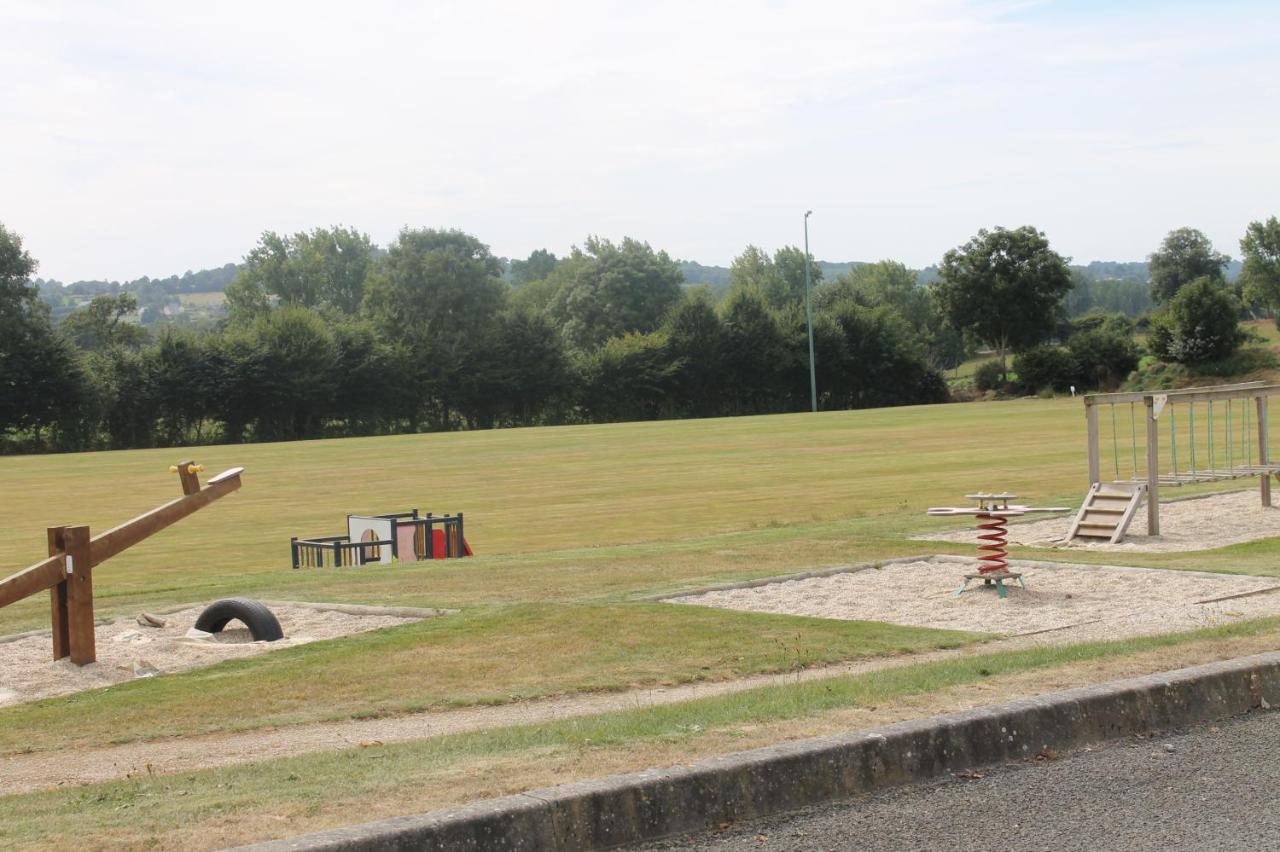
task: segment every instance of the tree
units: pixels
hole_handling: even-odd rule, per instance
[[[406,343],[419,363],[419,380],[402,392],[433,404],[436,428],[448,429],[465,374],[489,341],[506,297],[506,285],[500,280],[501,266],[488,247],[472,236],[456,230],[403,229],[366,284],[364,309],[387,339]]]
[[[805,296],[805,276],[806,256],[802,249],[790,245],[777,250],[774,255],[773,264],[777,272],[772,289],[765,289],[765,296],[773,307],[778,308],[788,305],[804,304]],[[816,287],[822,282],[823,276],[821,268],[810,258],[808,262],[811,288]]]
[[[1280,220],[1273,216],[1263,222],[1251,222],[1240,242],[1243,259],[1242,282],[1246,300],[1260,302],[1273,309],[1280,307]]]
[[[841,408],[862,408],[946,401],[948,395],[944,378],[927,364],[917,340],[905,320],[889,306],[866,308],[846,299],[829,312],[843,336],[842,395],[833,397],[832,403]]]
[[[1245,338],[1237,323],[1241,305],[1224,283],[1208,276],[1203,276],[1182,287],[1165,308],[1151,323],[1147,346],[1161,360],[1190,364],[1219,360],[1232,354]]]
[[[996,349],[1001,365],[1002,376],[1007,377],[1007,352],[1037,344],[1053,331],[1062,312],[1063,300],[1072,285],[1068,261],[1052,250],[1043,233],[1029,225],[1012,230],[997,228],[992,231],[982,230],[964,245],[948,251],[943,259],[940,282],[935,286],[938,297],[952,325],[958,329],[969,331]]]
[[[285,237],[271,231],[264,232],[257,245],[246,256],[243,266],[226,290],[227,305],[234,321],[241,322],[253,319],[268,310],[272,302],[312,307],[327,306],[346,314],[354,314],[361,304],[366,277],[370,271],[374,246],[368,236],[355,230],[339,226],[328,229],[318,228],[309,233],[301,232]]]
[[[797,303],[803,304],[805,296],[805,254],[801,249],[789,246],[778,249],[772,257],[755,245],[748,245],[740,255],[733,260],[730,269],[730,289],[735,290],[746,288],[757,290],[774,309]],[[820,267],[810,259],[809,264],[811,287],[816,287],[822,282],[822,272]]]
[[[778,272],[769,254],[758,247],[749,244],[739,255],[732,260],[729,271],[729,286],[731,290],[753,289],[762,294],[778,288],[777,282]]]
[[[674,370],[666,355],[664,337],[659,331],[646,334],[632,333],[610,338],[595,350],[579,356],[583,407],[595,421],[612,422],[656,419],[668,413]]]
[[[98,384],[101,425],[111,448],[118,449],[151,447],[155,443],[157,394],[151,364],[141,353],[121,347],[111,347],[90,355],[90,370]]]
[[[725,372],[729,411],[734,414],[767,413],[783,409],[778,400],[788,391],[783,380],[793,354],[788,347],[785,335],[762,293],[751,288],[734,290],[721,305],[721,316],[725,331],[724,342]]]
[[[537,249],[530,254],[526,260],[513,260],[511,264],[511,277],[513,284],[519,287],[535,281],[545,280],[555,268],[558,260],[554,254],[545,249]]]
[[[318,228],[309,233],[299,233],[294,237],[303,267],[303,276],[315,280],[320,304],[329,306],[344,314],[355,315],[362,305],[364,286],[373,261],[374,245],[368,236],[354,229],[337,226],[328,229]]]
[[[500,371],[496,381],[488,387],[479,389],[481,393],[500,402],[500,414],[509,423],[516,425],[532,425],[544,421],[547,415],[556,413],[570,397],[572,389],[569,363],[562,337],[546,318],[517,311],[509,311],[500,316],[497,330],[495,349]]]
[[[680,299],[683,277],[678,265],[664,251],[656,252],[646,243],[625,237],[619,245],[594,236],[588,238],[581,249],[575,246],[570,257],[557,268],[554,277],[559,279],[559,287],[548,308],[549,315],[560,324],[568,344],[582,350],[594,349],[608,339],[631,332],[648,333],[658,328],[664,315]]]
[[[200,443],[206,440],[204,426],[217,410],[216,402],[223,391],[224,366],[212,335],[198,335],[186,330],[167,328],[162,330],[155,344],[146,351],[149,364],[158,423],[156,427],[158,439],[166,445],[175,446],[187,443]]]
[[[236,440],[245,426],[252,425],[254,440],[293,440],[320,436],[326,417],[332,413],[336,392],[337,348],[332,329],[316,312],[297,305],[288,305],[259,317],[251,326],[235,329],[227,337],[226,344],[231,373],[221,402],[231,439]]]
[[[1160,248],[1148,257],[1151,295],[1154,301],[1161,304],[1169,302],[1183,286],[1195,279],[1205,277],[1218,281],[1223,280],[1223,269],[1231,261],[1228,256],[1216,252],[1208,238],[1200,230],[1184,227],[1170,232],[1163,241]]]
[[[1133,339],[1131,330],[1105,323],[1097,327],[1079,331],[1071,337],[1068,343],[1072,356],[1077,384],[1084,388],[1108,388],[1116,386],[1138,367],[1140,359],[1137,345]]]
[[[94,351],[117,347],[137,350],[147,340],[147,331],[140,326],[126,319],[137,312],[138,302],[132,293],[124,292],[117,295],[95,296],[86,307],[75,311],[64,319],[61,328],[81,348],[87,351]]]
[[[666,336],[668,358],[674,370],[673,393],[680,413],[693,416],[712,416],[719,413],[724,394],[725,329],[705,286],[688,291],[663,321],[662,330]]]
[[[37,266],[36,261],[24,250],[20,236],[0,225],[0,433],[53,427],[61,430],[84,415],[88,394],[88,381],[73,347],[51,326],[48,309],[38,296],[38,288],[29,281]]]

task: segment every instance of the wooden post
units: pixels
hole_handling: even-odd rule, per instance
[[[1147,469],[1148,491],[1147,498],[1148,520],[1148,535],[1155,536],[1160,534],[1159,503],[1159,431],[1153,396],[1148,395],[1144,399],[1146,411]]]
[[[67,578],[64,582],[67,587],[67,603],[69,647],[71,662],[82,666],[96,661],[92,580],[92,561],[90,547],[90,532],[87,526],[66,527],[64,535]]]
[[[51,597],[51,607],[53,650],[53,659],[57,661],[70,655],[70,642],[68,628],[68,592],[67,581],[59,582],[50,589]],[[65,548],[65,526],[47,528],[48,544],[48,555],[52,557],[63,553]]]
[[[1259,465],[1264,468],[1269,464],[1268,441],[1268,397],[1260,395],[1255,398],[1257,417],[1258,449]],[[1269,508],[1272,504],[1271,499],[1271,473],[1264,469],[1259,473],[1261,504]]]
[[[1097,484],[1100,480],[1099,428],[1097,407],[1086,398],[1085,403],[1085,409],[1087,425],[1089,479],[1090,485]]]
[[[191,460],[186,460],[181,462],[176,466],[184,496],[193,494],[200,491],[200,485],[198,475],[198,471],[203,468],[198,466]]]

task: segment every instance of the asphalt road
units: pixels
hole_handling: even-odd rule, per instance
[[[817,807],[780,817],[647,845],[646,850],[694,849],[807,850],[1008,850],[1162,850],[1280,850],[1280,712],[1271,712],[1168,736],[1127,740],[1047,760],[983,770],[979,778],[952,777]]]

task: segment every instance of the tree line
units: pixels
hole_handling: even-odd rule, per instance
[[[264,233],[225,289],[227,316],[215,329],[141,328],[133,319],[139,305],[130,291],[105,292],[55,324],[32,279],[36,266],[17,234],[0,226],[0,445],[7,451],[76,450],[644,419],[744,415],[806,410],[809,404],[805,271],[813,285],[813,338],[820,408],[841,409],[945,401],[949,391],[943,373],[984,345],[1015,354],[1063,338],[1067,300],[1076,284],[1066,261],[1035,228],[985,230],[944,257],[933,285],[920,286],[920,274],[893,260],[855,266],[834,277],[794,246],[768,252],[750,245],[732,263],[726,292],[686,286],[679,263],[641,240],[589,238],[563,258],[542,249],[507,266],[481,240],[460,231],[407,227],[385,248],[355,229],[334,227],[293,234]],[[1250,292],[1262,298],[1268,268],[1245,260]]]

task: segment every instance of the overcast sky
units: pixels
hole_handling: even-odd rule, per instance
[[[404,226],[460,227],[490,244],[496,254],[521,257],[542,246],[560,254],[589,234],[639,237],[677,257],[725,265],[749,242],[769,249],[802,242],[802,213],[810,207],[813,254],[831,260],[892,258],[923,267],[985,226],[1034,224],[1075,261],[1143,259],[1175,226],[1194,225],[1232,256],[1248,221],[1280,213],[1280,4],[1273,2],[696,2],[352,2],[84,3],[0,0],[0,221],[23,237],[43,276],[63,279],[161,276],[240,260],[263,230],[292,231],[339,223],[359,228],[384,245]]]

